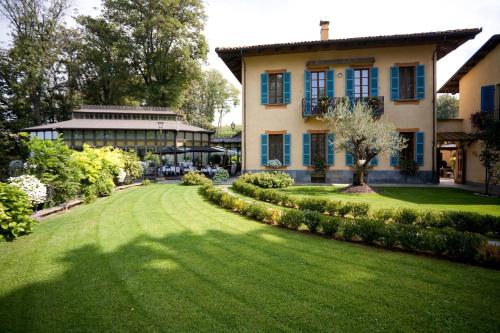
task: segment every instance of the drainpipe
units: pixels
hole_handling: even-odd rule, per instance
[[[247,141],[246,132],[246,65],[242,50],[240,50],[242,64],[243,66],[243,73],[242,98],[243,100],[242,105],[243,125],[242,132],[243,136],[242,157],[242,173],[247,170],[247,156],[246,151],[247,153],[246,145]]]
[[[436,86],[435,88],[436,82],[436,65],[437,51],[437,47],[433,53],[432,58],[433,66],[432,71],[433,69],[433,95],[432,99],[433,117],[433,126],[432,149],[432,181],[435,183],[439,183],[439,177],[437,177],[438,173],[436,173],[437,166],[435,165],[436,161],[437,148],[436,145]]]

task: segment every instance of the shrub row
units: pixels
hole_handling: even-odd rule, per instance
[[[190,186],[191,185],[208,185],[212,183],[213,182],[204,175],[204,174],[196,172],[191,171],[182,176],[181,183],[181,184]]]
[[[272,203],[286,207],[315,211],[320,213],[344,217],[349,216],[356,218],[373,218],[396,224],[411,225],[429,228],[442,228],[449,227],[463,232],[467,231],[495,237],[500,237],[500,217],[469,212],[451,211],[444,211],[444,212],[432,210],[421,211],[409,208],[393,209],[381,209],[370,212],[370,207],[367,203],[339,201],[322,198],[308,197],[299,199],[291,195],[272,189],[262,189],[241,179],[233,182],[233,188],[238,192],[256,199]]]
[[[269,172],[249,173],[243,174],[240,178],[241,180],[247,183],[253,184],[261,188],[285,188],[294,184],[294,179],[287,174],[283,172],[279,171],[273,171]]]
[[[337,216],[331,216],[322,214],[317,211],[307,210],[269,208],[262,204],[251,203],[225,192],[219,188],[208,185],[201,188],[201,193],[211,201],[225,208],[260,221],[296,230],[304,226],[312,233],[319,231],[328,236],[334,236],[341,240],[361,242],[372,245],[438,255],[458,260],[496,266],[500,266],[500,252],[497,247],[488,245],[486,238],[476,233],[458,231],[448,227],[442,228],[424,228],[419,225],[411,224],[401,224],[389,223],[379,219],[366,217],[354,219]]]

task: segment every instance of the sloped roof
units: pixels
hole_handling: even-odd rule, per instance
[[[294,53],[314,51],[345,50],[384,47],[421,45],[437,44],[437,55],[438,59],[443,57],[468,40],[473,38],[483,30],[480,28],[465,29],[430,32],[407,34],[387,35],[337,39],[307,41],[258,45],[237,47],[216,48],[215,51],[228,67],[239,81],[241,82],[242,57],[247,56]]]
[[[460,79],[464,76],[476,65],[492,51],[500,42],[500,34],[494,35],[473,54],[458,70],[437,92],[440,93],[449,93],[454,94],[459,93],[459,83]]]
[[[132,106],[110,105],[81,105],[79,109],[72,110],[73,112],[80,113],[80,112],[89,113],[109,113],[132,114],[145,114],[168,115],[174,115],[177,113],[168,107],[153,107],[149,106],[139,107]]]
[[[94,119],[73,119],[71,120],[25,128],[24,130],[29,131],[57,130],[72,129],[91,129],[130,130],[159,130],[157,120],[136,120]],[[212,133],[212,131],[180,122],[172,121],[160,121],[163,122],[163,130],[182,131],[208,133]]]

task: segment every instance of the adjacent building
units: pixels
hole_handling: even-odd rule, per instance
[[[42,139],[54,139],[61,135],[65,143],[73,149],[81,149],[84,143],[94,147],[112,146],[127,150],[134,150],[141,157],[150,152],[161,155],[166,164],[176,164],[183,161],[191,161],[196,165],[208,165],[210,150],[211,131],[184,123],[181,116],[169,108],[155,107],[102,106],[81,105],[80,109],[73,110],[71,120],[27,128],[25,130]]]
[[[438,139],[443,149],[452,149],[457,161],[453,164],[455,183],[484,183],[485,177],[485,169],[481,164],[479,157],[482,147],[481,142],[475,141],[473,135],[474,129],[471,123],[471,115],[478,112],[489,114],[492,119],[499,120],[500,106],[500,34],[495,34],[476,52],[458,70],[437,92],[442,93],[460,94],[459,103],[459,115],[457,119],[438,120]]]
[[[326,181],[331,182],[352,182],[353,157],[335,148],[335,137],[321,117],[329,105],[334,105],[339,98],[365,101],[371,104],[380,115],[394,123],[401,135],[408,139],[408,147],[398,156],[377,159],[368,175],[368,182],[392,182],[424,183],[435,181],[437,173],[436,148],[435,77],[437,61],[480,32],[481,28],[412,34],[338,39],[329,39],[329,22],[321,21],[321,40],[225,48],[216,48],[218,54],[242,85],[243,95],[242,170],[247,172],[271,169],[269,161],[280,160],[283,170],[301,182],[310,182],[315,164],[319,161],[326,165]],[[418,165],[418,172],[413,176],[403,175],[399,169],[400,159],[414,159]]]

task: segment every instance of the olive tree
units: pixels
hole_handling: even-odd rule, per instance
[[[335,134],[335,145],[336,149],[350,154],[353,156],[355,175],[353,181],[353,185],[364,185],[364,175],[371,166],[370,162],[376,157],[386,157],[399,154],[400,151],[406,147],[405,139],[399,136],[394,125],[388,121],[382,116],[376,115],[371,107],[366,103],[362,102],[352,103],[346,100],[337,103],[335,107],[331,107],[325,115],[323,119],[329,124]]]

